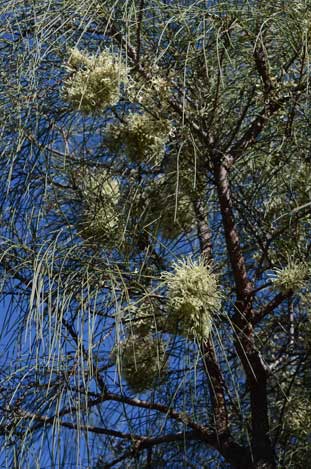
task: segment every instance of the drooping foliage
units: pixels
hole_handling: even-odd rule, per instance
[[[34,467],[216,467],[245,469],[307,468],[310,443],[309,417],[311,348],[310,287],[311,192],[310,71],[311,5],[309,0],[290,1],[116,0],[9,0],[1,3],[0,88],[1,145],[0,280],[2,303],[1,337],[0,420],[1,437],[0,466],[28,469]]]

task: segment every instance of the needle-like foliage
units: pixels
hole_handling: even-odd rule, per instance
[[[21,469],[48,468],[142,468],[305,469],[310,461],[310,424],[309,420],[311,348],[310,270],[311,260],[311,132],[310,90],[311,0],[265,2],[250,0],[3,0],[0,4],[0,300],[0,467]]]

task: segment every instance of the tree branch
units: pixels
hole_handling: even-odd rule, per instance
[[[224,229],[226,243],[234,278],[237,296],[236,307],[236,312],[232,320],[236,334],[235,346],[245,372],[250,393],[253,437],[252,446],[255,464],[259,464],[261,460],[269,461],[269,468],[275,468],[274,457],[269,432],[267,393],[267,371],[258,352],[255,347],[254,342],[253,329],[251,323],[253,314],[252,309],[252,284],[248,278],[245,261],[240,242],[234,217],[229,183],[228,170],[224,164],[214,159],[214,173]]]
[[[255,325],[259,323],[264,317],[272,312],[287,299],[291,298],[293,294],[293,290],[288,290],[288,292],[284,293],[279,293],[267,304],[261,308],[261,309],[254,313],[253,325]]]
[[[232,201],[227,168],[223,163],[219,162],[217,155],[214,159],[214,174],[218,195],[225,235],[225,238],[231,266],[233,273],[238,300],[248,301],[251,293],[252,287],[251,283],[247,276],[246,266],[240,243],[240,241],[233,213]]]

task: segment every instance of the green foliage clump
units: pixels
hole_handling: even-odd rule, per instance
[[[171,194],[167,199],[168,204],[166,209],[162,209],[159,215],[161,221],[160,230],[163,236],[168,239],[174,239],[179,236],[184,232],[188,233],[192,230],[195,220],[195,216],[193,208],[193,204],[190,198],[187,194],[183,194],[179,195]]]
[[[173,264],[174,272],[166,272],[162,273],[162,278],[168,290],[168,313],[167,320],[165,325],[167,332],[179,334],[191,339],[196,338],[200,340],[208,337],[211,331],[213,315],[220,310],[222,296],[219,289],[217,277],[211,266],[206,264],[202,258],[195,262],[191,258],[186,258]]]
[[[160,163],[164,155],[165,145],[168,139],[170,131],[170,123],[166,120],[160,119],[156,119],[152,116],[146,114],[131,113],[124,122],[116,124],[111,124],[107,129],[107,145],[110,150],[116,154],[124,152],[131,161],[139,163],[151,161],[156,164]]]
[[[290,398],[287,405],[285,416],[285,421],[286,429],[296,437],[303,437],[310,434],[311,430],[311,418],[310,407],[311,403],[309,398],[298,394]]]
[[[309,316],[307,320],[307,321],[301,324],[299,329],[300,335],[302,339],[304,348],[307,354],[310,354],[311,350],[311,319]],[[308,309],[309,309],[311,302],[311,294],[307,294],[302,296],[304,297],[300,299],[300,303],[303,303],[305,300],[308,301]],[[310,311],[308,311],[308,314],[310,314]]]
[[[301,144],[298,148],[293,145],[288,148],[289,156],[279,151],[275,151],[272,155],[268,153],[262,154],[256,154],[256,158],[251,158],[248,165],[262,191],[262,221],[265,230],[269,231],[282,232],[284,236],[274,236],[269,246],[268,258],[272,265],[286,262],[288,257],[293,258],[299,253],[300,260],[308,256],[308,245],[305,240],[310,238],[311,214],[310,209],[311,183],[311,171],[310,164],[306,160]],[[264,166],[266,171],[261,171]],[[251,194],[245,196],[251,198]]]
[[[146,200],[147,212],[145,221],[147,225],[153,225],[162,236],[167,239],[174,239],[184,233],[189,233],[193,228],[195,221],[194,203],[190,190],[188,190],[188,186],[184,185],[180,188],[175,180],[174,181],[166,176],[154,181],[146,191]]]
[[[119,367],[121,374],[133,392],[139,393],[153,388],[159,378],[164,378],[166,367],[166,359],[165,346],[163,340],[155,339],[151,334],[143,336],[132,335],[116,346],[112,353],[112,357]]]
[[[274,287],[285,293],[291,290],[295,291],[304,288],[307,280],[310,274],[310,269],[306,263],[301,262],[297,262],[290,260],[286,266],[282,268],[275,268],[274,271],[275,276],[273,280],[273,287]]]
[[[120,213],[118,206],[120,195],[120,191],[119,182],[114,178],[108,176],[106,172],[102,172],[97,174],[86,174],[83,178],[82,184],[83,210],[79,223],[79,233],[83,238],[98,242],[106,242],[113,243],[120,235]]]
[[[125,68],[116,58],[108,52],[104,50],[99,56],[93,56],[87,55],[74,48],[71,52],[67,65],[67,69],[72,73],[65,82],[64,93],[65,98],[73,108],[81,111],[86,114],[92,113],[97,114],[101,112],[110,106],[114,105],[118,102],[120,93],[120,83],[125,80]]]
[[[311,416],[310,409],[311,401],[305,390],[301,389],[300,390],[296,389],[288,399],[284,411],[284,415],[282,427],[282,436],[287,447],[285,451],[284,460],[284,467],[298,469],[308,467],[311,455],[310,448],[311,424]],[[288,443],[293,437],[295,442],[293,448]]]

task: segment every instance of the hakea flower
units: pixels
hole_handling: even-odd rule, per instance
[[[97,174],[86,174],[83,179],[82,183],[83,211],[79,224],[80,234],[83,238],[99,242],[114,242],[120,235],[120,213],[118,206],[120,195],[120,191],[119,182],[114,178],[108,176],[106,172],[102,172]]]
[[[74,48],[71,53],[67,63],[67,69],[71,72],[71,76],[65,81],[64,88],[64,97],[72,107],[85,113],[100,113],[106,108],[114,105],[119,101],[120,91],[120,83],[125,81],[126,72],[124,67],[116,57],[107,51],[104,51],[100,54],[96,56],[86,54]]]
[[[306,281],[310,275],[310,268],[306,263],[302,262],[297,262],[289,259],[287,266],[282,268],[274,268],[274,277],[272,280],[274,287],[285,293],[291,290],[295,291],[304,288],[306,285]]]
[[[159,379],[164,377],[166,369],[166,356],[164,342],[159,339],[155,339],[151,334],[144,336],[132,335],[116,346],[112,353],[112,357],[119,369],[123,377],[133,392],[138,393],[145,391],[154,387]]]
[[[161,277],[168,290],[168,302],[167,306],[168,312],[165,326],[167,332],[184,336],[191,339],[196,339],[200,340],[208,337],[210,333],[212,325],[213,315],[219,311],[221,306],[222,295],[219,289],[217,275],[214,273],[211,265],[207,265],[202,258],[196,261],[189,257],[173,263],[173,272],[163,272]]]
[[[165,150],[165,145],[168,140],[171,127],[169,121],[161,119],[157,119],[147,114],[136,114],[132,113],[127,118],[125,122],[110,125],[107,129],[107,146],[113,153],[125,153],[130,160],[138,163],[151,161],[156,164],[159,164],[163,158]]]
[[[133,80],[128,83],[127,89],[127,93],[130,101],[134,103],[138,103],[146,107],[154,106],[157,102],[161,106],[162,110],[166,110],[168,106],[169,101],[171,94],[171,86],[168,80],[156,74],[159,72],[156,70],[151,70],[153,75],[150,81],[142,84],[139,80]]]
[[[146,300],[136,304],[132,304],[128,307],[126,316],[125,321],[127,328],[131,334],[142,337],[147,335],[152,332],[157,332],[160,328],[161,317],[160,310],[153,302]]]

